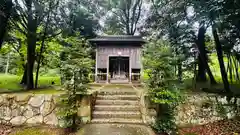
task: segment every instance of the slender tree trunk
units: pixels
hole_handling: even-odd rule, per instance
[[[9,67],[10,55],[8,52],[7,58],[7,62],[5,70],[5,74],[8,74]]]
[[[236,80],[240,80],[239,77],[238,68],[238,64],[236,59],[237,58],[233,59],[233,61],[235,68],[236,76]]]
[[[230,77],[229,75],[231,83],[233,83],[233,67],[231,55],[229,53],[229,73]]]
[[[197,77],[196,78],[197,82],[206,82],[207,80],[206,76],[206,72],[203,62],[201,60],[200,56],[198,56],[198,66]]]
[[[0,15],[0,49],[1,49],[3,41],[4,36],[6,32],[8,21],[10,16],[11,8],[12,10],[12,5],[13,5],[11,0],[1,0],[0,5],[1,3],[0,10],[2,13]]]
[[[201,57],[199,57],[204,67],[204,68],[207,72],[209,76],[211,84],[215,84],[217,83],[211,71],[207,61],[206,49],[205,44],[205,38],[206,28],[203,26],[199,28],[198,36],[197,47],[198,45],[199,55]],[[204,79],[203,77],[202,79]]]
[[[179,82],[182,82],[182,64],[179,60],[178,69],[178,78]]]
[[[37,64],[38,62],[37,67],[36,75],[35,82],[35,88],[39,87],[38,86],[38,79],[40,67],[43,59],[43,55],[42,57],[44,50],[44,45],[47,32],[49,19],[50,19],[50,12],[49,12],[47,16],[47,18],[46,25],[44,29],[44,33],[42,39],[41,48],[40,49],[39,58]],[[49,11],[51,8],[51,6],[52,4],[49,5]]]
[[[223,58],[222,46],[219,39],[217,31],[214,25],[212,28],[212,32],[214,37],[216,50],[217,52],[218,60],[220,65],[220,69],[222,77],[223,83],[224,83],[224,87],[226,92],[231,93],[230,86],[229,84],[227,75],[224,63]]]
[[[40,67],[41,61],[41,59],[39,55],[39,59],[37,63],[36,75],[35,82],[35,90],[38,86],[38,79]]]
[[[25,85],[27,85],[27,64],[28,66],[27,62],[26,65],[24,67],[24,71],[21,82],[20,83],[20,84]]]
[[[36,74],[35,83],[35,88],[39,87],[38,86],[38,80],[39,72],[43,57],[42,58],[42,54],[44,50],[44,46],[45,36],[44,36],[42,41],[40,50],[39,57],[37,64]]]

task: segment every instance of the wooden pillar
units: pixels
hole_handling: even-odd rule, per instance
[[[109,55],[107,58],[107,82],[106,83],[110,82],[109,81]]]
[[[142,52],[140,50],[140,63],[141,67],[140,72],[140,80],[142,83],[144,73],[143,70],[143,65],[142,56]]]
[[[96,47],[96,54],[95,58],[96,56],[95,61],[96,59],[95,66],[95,82],[97,82],[98,78],[98,49]]]
[[[131,84],[132,80],[132,74],[131,61],[131,54],[129,57],[129,81]]]

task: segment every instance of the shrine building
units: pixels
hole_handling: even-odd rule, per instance
[[[117,36],[100,36],[89,40],[90,43],[95,46],[96,50],[95,75],[95,82],[98,83],[126,83],[139,82],[141,79],[142,62],[141,57],[141,49],[143,44],[145,43],[141,36],[119,35]]]

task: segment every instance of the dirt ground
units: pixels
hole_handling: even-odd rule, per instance
[[[151,129],[152,128],[147,127],[143,125],[139,125],[125,124],[88,124],[81,128],[77,134],[78,135],[155,135]]]
[[[207,125],[196,126],[185,128],[180,129],[179,132],[180,135],[187,135],[185,134],[192,135],[239,135],[240,133],[240,119],[233,119],[229,120],[224,120],[212,123],[206,124]]]

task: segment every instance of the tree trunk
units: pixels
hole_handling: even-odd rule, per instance
[[[178,69],[178,78],[179,82],[182,82],[182,64],[179,60]]]
[[[24,67],[24,73],[22,77],[22,79],[20,83],[20,84],[25,85],[27,84],[27,62],[26,65]]]
[[[38,86],[38,79],[40,66],[41,60],[38,60],[37,65],[36,73],[35,84],[35,90]],[[40,58],[39,57],[39,59],[40,59]]]
[[[206,76],[206,72],[203,62],[201,60],[200,56],[198,56],[198,68],[196,80],[198,82],[206,82],[207,80]]]
[[[207,61],[207,57],[205,43],[205,38],[206,28],[203,26],[199,28],[198,36],[197,45],[199,52],[199,56],[201,57],[199,57],[204,67],[204,70],[206,70],[209,76],[211,84],[215,84],[217,83],[211,71]]]
[[[2,13],[0,15],[0,50],[3,42],[3,40],[4,36],[6,32],[8,22],[9,16],[10,18],[10,13],[12,6],[13,5],[11,0],[4,0],[0,2],[1,6],[0,5],[0,10]]]
[[[224,83],[224,87],[226,92],[231,93],[230,87],[229,84],[227,75],[224,63],[223,58],[222,46],[220,42],[216,28],[213,26],[212,28],[212,32],[214,37],[215,45],[217,53],[218,59],[220,65],[220,69],[222,77],[223,83]]]
[[[28,44],[27,51],[27,62],[28,60],[27,65],[27,87],[28,91],[29,89],[33,89],[34,88],[33,75],[34,66],[35,58],[35,54],[36,42],[36,38],[33,34],[29,33],[27,40]]]
[[[233,67],[231,55],[229,53],[229,73],[230,77],[229,75],[231,83],[233,83]]]
[[[35,88],[39,87],[38,86],[38,80],[39,72],[42,61],[42,54],[44,50],[44,46],[45,36],[44,36],[42,41],[40,50],[39,57],[37,63],[36,75],[35,82]]]
[[[238,64],[236,59],[237,58],[233,59],[233,61],[235,68],[236,76],[236,80],[240,80],[239,77],[238,68]]]
[[[32,8],[33,1],[32,0],[28,0],[27,2],[26,0],[27,10],[28,10],[27,25],[28,30],[27,33],[27,89],[33,89],[34,87],[33,74],[35,58],[35,52],[37,37],[36,39],[37,23],[37,17],[34,17],[33,13]]]
[[[50,17],[50,11],[49,11],[47,17],[46,25],[45,26],[43,35],[41,45],[39,56],[38,62],[36,63],[38,63],[37,68],[36,75],[35,84],[35,88],[39,87],[38,86],[38,79],[40,67],[43,59],[43,55],[42,57],[44,51],[45,39],[47,34],[48,24]],[[52,3],[50,3],[49,8],[49,10],[51,9],[52,5]]]
[[[7,62],[5,70],[5,74],[8,74],[9,67],[10,55],[8,52],[7,61]]]

